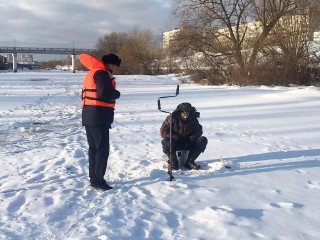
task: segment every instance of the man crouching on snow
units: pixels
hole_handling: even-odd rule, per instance
[[[170,157],[170,129],[171,117],[172,119],[172,148],[171,165],[173,169],[178,170],[179,166],[176,154],[175,155],[176,151],[181,150],[189,150],[189,154],[185,164],[185,168],[199,170],[200,166],[194,163],[195,161],[200,154],[204,151],[208,142],[206,137],[201,136],[203,132],[202,127],[199,123],[198,120],[200,114],[196,110],[190,103],[180,103],[171,115],[167,116],[161,127],[160,132],[162,138],[164,138],[162,141],[163,151],[166,155],[168,160]]]

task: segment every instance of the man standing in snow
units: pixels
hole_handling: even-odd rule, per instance
[[[199,114],[193,106],[189,103],[180,103],[177,107],[172,114],[167,117],[163,123],[160,130],[161,137],[165,139],[162,140],[163,151],[166,155],[168,160],[170,157],[170,131],[171,117],[172,119],[172,146],[171,165],[173,169],[178,170],[179,168],[178,162],[176,154],[175,154],[177,150],[189,150],[188,158],[185,164],[185,168],[199,170],[200,166],[194,163],[195,161],[200,154],[204,151],[208,142],[206,137],[202,136],[202,126],[198,123]]]
[[[90,70],[85,77],[82,90],[82,103],[83,107],[82,114],[82,125],[85,126],[88,144],[89,144],[89,171],[90,185],[91,187],[103,190],[109,190],[113,188],[108,185],[104,178],[105,173],[106,171],[109,154],[109,130],[114,119],[115,98],[116,99],[120,98],[120,92],[116,88],[116,84],[115,79],[112,74],[115,74],[122,60],[115,54],[108,54],[103,56],[101,61],[91,55],[85,54],[80,54],[80,62]]]

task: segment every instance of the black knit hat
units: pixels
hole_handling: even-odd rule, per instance
[[[102,62],[106,65],[107,64],[113,64],[118,66],[119,67],[121,63],[121,59],[116,55],[111,53],[106,55],[105,54],[102,58]]]
[[[181,112],[185,112],[190,113],[193,109],[192,105],[190,103],[186,102],[184,103],[182,103],[177,106],[177,109]]]

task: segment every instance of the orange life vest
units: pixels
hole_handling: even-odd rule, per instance
[[[116,82],[115,79],[110,72],[106,69],[104,64],[99,60],[93,56],[92,56],[88,54],[81,54],[80,57],[80,61],[83,65],[89,69],[89,71],[85,77],[82,89],[82,105],[85,106],[99,106],[111,108],[115,108],[115,100],[109,101],[108,102],[104,101],[98,99],[97,91],[97,87],[93,77],[96,72],[100,70],[107,71],[112,81],[112,85],[115,90],[116,86]]]

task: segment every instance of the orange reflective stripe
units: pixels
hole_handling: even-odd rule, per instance
[[[113,108],[115,107],[115,104],[113,103],[108,103],[96,100],[85,98],[84,100],[83,98],[82,105],[85,106],[99,106]]]
[[[114,100],[110,101],[100,101],[97,97],[97,91],[94,89],[86,89],[84,90],[83,91],[83,102],[85,102],[85,105],[92,105],[96,104],[100,106],[102,105],[105,106],[114,107],[115,103],[115,101]]]

